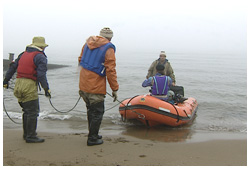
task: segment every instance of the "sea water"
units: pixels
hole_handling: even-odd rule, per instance
[[[106,111],[102,123],[101,132],[112,134],[120,133],[143,138],[157,138],[164,141],[185,140],[193,137],[194,133],[199,132],[218,133],[222,132],[247,135],[247,56],[238,54],[202,54],[168,53],[167,58],[171,64],[175,74],[176,80],[176,85],[183,86],[185,91],[185,97],[194,97],[198,103],[198,109],[196,118],[191,124],[176,128],[166,127],[158,127],[149,129],[139,123],[129,122],[123,122],[120,117],[119,110],[119,102],[114,103],[112,98],[106,94],[105,103],[105,107]],[[148,69],[152,62],[158,58],[157,54],[151,53],[141,53],[120,54],[116,54],[117,62],[117,73],[119,86],[118,97],[119,101],[132,97],[136,95],[147,94],[150,89],[140,86],[146,77]],[[72,108],[76,103],[79,97],[79,76],[80,68],[78,65],[77,58],[72,58],[56,60],[48,57],[49,63],[70,65],[69,67],[47,70],[47,76],[52,94],[51,102],[59,110],[66,111]],[[40,128],[48,131],[61,132],[65,131],[74,132],[87,132],[87,118],[85,105],[82,98],[74,110],[68,113],[58,113],[50,104],[48,99],[44,96],[39,96],[40,108],[39,123],[44,124]],[[12,118],[17,121],[21,122],[22,113],[17,101],[11,89],[4,89],[3,96],[6,108]],[[11,121],[5,127],[16,126]],[[10,86],[14,87],[15,78],[10,82]],[[111,95],[112,91],[107,84],[107,90]],[[4,122],[8,117],[4,114]],[[44,90],[39,93],[44,93]]]

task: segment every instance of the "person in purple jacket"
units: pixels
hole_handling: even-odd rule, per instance
[[[34,37],[31,45],[27,46],[25,51],[21,53],[15,61],[11,63],[3,81],[3,87],[8,89],[9,85],[9,81],[16,71],[17,73],[14,91],[14,95],[17,97],[19,105],[22,107],[23,112],[23,139],[28,143],[39,143],[44,142],[44,139],[37,137],[36,129],[37,127],[37,117],[39,114],[38,85],[39,87],[41,85],[45,92],[45,96],[50,98],[51,94],[49,88],[46,75],[47,69],[47,57],[44,52],[45,48],[48,46],[45,42],[44,37]]]
[[[172,84],[172,79],[168,76],[164,75],[164,66],[160,64],[159,63],[156,67],[157,72],[155,76],[151,77],[150,77],[147,79],[142,83],[142,87],[145,87],[152,86],[150,91],[152,96],[153,96],[162,100],[167,101],[171,103],[172,103],[172,99],[174,94],[170,89],[170,87]]]

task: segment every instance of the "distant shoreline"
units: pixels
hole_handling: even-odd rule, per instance
[[[56,69],[65,67],[69,67],[69,65],[65,65],[53,64],[48,64],[47,66],[48,70],[51,69]],[[10,62],[8,59],[3,59],[3,68],[4,72],[6,70],[8,70]]]

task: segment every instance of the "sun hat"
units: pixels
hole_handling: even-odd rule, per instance
[[[32,44],[30,44],[35,46],[44,48],[48,46],[45,42],[45,38],[43,37],[42,37],[36,36],[38,37],[34,37],[32,41]]]
[[[110,28],[106,27],[105,26],[102,30],[101,28],[100,35],[101,36],[108,38],[112,38],[113,36],[113,32]]]

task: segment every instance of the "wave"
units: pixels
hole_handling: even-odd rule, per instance
[[[247,123],[242,121],[238,121],[237,123],[233,123],[230,121],[219,121],[221,122],[216,121],[205,123],[207,122],[201,123],[197,123],[197,119],[196,118],[192,125],[188,126],[186,126],[180,127],[184,129],[188,128],[203,131],[208,131],[225,132],[246,133],[247,133]],[[39,120],[54,121],[54,122],[59,121],[67,121],[74,122],[87,121],[87,114],[81,113],[75,114],[77,113],[71,113],[65,114],[46,111],[43,111],[39,113],[39,117],[38,118]],[[142,126],[142,123],[140,123],[136,121],[122,121],[120,115],[118,114],[108,114],[103,117],[103,121],[104,125],[108,125],[112,123],[113,125],[124,126]],[[16,112],[8,112],[9,116],[14,120],[16,119],[21,120],[22,118],[22,113]],[[8,119],[8,117],[5,113],[3,116],[4,119]]]

